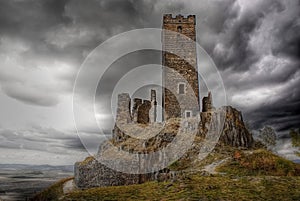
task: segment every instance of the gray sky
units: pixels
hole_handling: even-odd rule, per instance
[[[244,112],[244,119],[256,130],[265,125],[272,125],[280,135],[287,134],[289,129],[299,127],[300,119],[299,113],[300,99],[299,93],[300,77],[300,35],[299,0],[192,0],[188,1],[178,0],[91,0],[87,1],[71,0],[0,0],[0,7],[0,124],[0,163],[63,164],[71,164],[87,155],[83,148],[75,131],[72,109],[72,90],[77,72],[88,53],[104,41],[117,34],[137,28],[161,28],[163,13],[184,14],[195,14],[197,18],[197,41],[211,56],[219,70],[224,82],[229,104]],[[103,86],[99,86],[103,93],[109,95],[120,75],[134,66],[160,62],[158,53],[134,53],[116,62],[110,69]],[[292,152],[287,140],[278,145],[279,153],[290,156]],[[85,135],[88,137],[97,134],[97,128],[89,127],[87,122]],[[97,114],[101,121],[105,121],[105,114]],[[82,95],[84,99],[84,85]]]

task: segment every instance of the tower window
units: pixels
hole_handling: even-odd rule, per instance
[[[182,31],[182,26],[178,26],[177,29],[177,30],[180,34]]]
[[[188,110],[186,111],[185,112],[185,118],[187,118],[191,117],[192,111]]]
[[[185,83],[179,83],[178,86],[178,94],[185,94]]]

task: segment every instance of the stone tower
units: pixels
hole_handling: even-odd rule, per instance
[[[190,117],[195,116],[200,113],[199,102],[199,90],[197,66],[197,55],[195,42],[196,40],[196,33],[195,29],[196,21],[195,15],[190,15],[186,17],[179,15],[173,17],[170,13],[163,16],[163,29],[179,33],[181,33],[176,35],[163,31],[162,36],[162,44],[163,48],[162,59],[162,65],[171,69],[163,68],[162,82],[164,87],[162,95],[162,105],[164,109],[163,116],[164,120],[175,117]],[[183,40],[180,38],[180,34],[185,35],[192,40]],[[178,52],[185,54],[184,58],[178,57]],[[195,101],[191,101],[193,96]],[[187,85],[191,86],[188,89]],[[179,105],[178,99],[180,101]]]

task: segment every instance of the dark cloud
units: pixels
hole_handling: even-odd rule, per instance
[[[228,14],[229,18],[225,16],[224,17],[226,20],[219,36],[219,43],[216,43],[214,47],[214,51],[211,53],[217,65],[221,69],[228,68],[232,68],[237,71],[244,71],[250,68],[252,64],[258,61],[260,57],[250,46],[250,42],[251,38],[256,30],[261,26],[262,21],[269,13],[274,12],[278,12],[282,11],[282,4],[278,1],[267,1],[268,3],[262,1],[253,9],[242,8],[236,5],[230,9],[226,10]]]
[[[50,109],[59,105],[64,96],[70,96],[78,69],[88,53],[104,41],[114,35],[137,28],[153,27],[160,28],[163,14],[170,13],[195,14],[197,18],[197,40],[214,60],[223,78],[228,97],[229,104],[243,111],[246,120],[251,123],[255,130],[267,124],[275,127],[278,132],[286,132],[291,128],[296,128],[300,123],[299,114],[300,102],[299,87],[300,82],[299,37],[299,1],[261,0],[252,1],[242,0],[229,0],[217,1],[195,0],[188,1],[174,0],[159,1],[139,0],[91,0],[87,1],[77,0],[47,0],[43,1],[35,0],[22,1],[16,0],[0,1],[0,78],[1,92],[10,97],[31,106],[46,106]],[[22,144],[17,138],[23,139],[27,144],[25,148],[42,149],[41,142],[47,142],[52,149],[82,149],[81,142],[77,138],[52,130],[48,130],[41,127],[31,131],[31,134],[22,136],[23,131],[2,131],[0,137],[8,143],[2,143],[1,146],[17,148]],[[111,97],[112,90],[121,76],[136,66],[151,63],[159,63],[161,55],[145,51],[133,53],[117,60],[106,73],[98,88],[98,94],[97,101],[101,102],[102,97]],[[97,134],[98,130],[87,126],[87,131],[90,135]],[[82,97],[88,89],[83,83],[82,92]],[[105,133],[111,133],[108,128]],[[11,121],[15,120],[12,114]]]
[[[58,150],[63,152],[65,150],[71,150],[84,152],[86,151],[81,142],[75,131],[74,134],[63,132],[52,128],[36,127],[27,130],[24,130],[0,129],[0,136],[1,140],[0,147],[3,147],[13,149],[25,149],[52,152],[56,153]]]

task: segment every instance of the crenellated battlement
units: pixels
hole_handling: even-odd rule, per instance
[[[165,14],[163,17],[163,23],[169,23],[167,24],[174,23],[187,23],[196,24],[196,16],[194,15],[189,15],[186,17],[182,15],[180,15],[180,14],[173,17],[173,15],[171,14]]]

